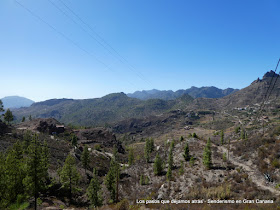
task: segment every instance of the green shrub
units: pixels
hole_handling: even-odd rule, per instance
[[[276,168],[280,168],[280,161],[279,160],[275,158],[272,162],[272,166]]]
[[[95,150],[100,151],[101,151],[101,145],[99,144],[95,144],[94,147]]]

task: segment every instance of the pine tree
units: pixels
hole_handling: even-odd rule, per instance
[[[14,118],[12,112],[11,113],[10,109],[7,109],[6,113],[4,115],[4,120],[8,122],[8,125],[12,120],[13,122]]]
[[[185,161],[189,161],[190,160],[189,147],[187,142],[184,149],[184,153],[183,156],[185,160]]]
[[[118,185],[119,173],[119,165],[115,158],[112,158],[110,164],[110,168],[105,178],[105,184],[107,188],[110,193],[110,196],[114,203],[115,202],[117,201]]]
[[[31,131],[26,131],[23,135],[23,149],[24,153],[28,153],[28,152],[27,150],[32,140],[32,136]]]
[[[93,172],[93,176],[90,183],[89,187],[87,189],[87,194],[90,201],[93,206],[96,207],[102,205],[102,203],[103,199],[102,199],[100,190],[101,190],[100,184],[98,179],[96,170],[94,167]]]
[[[235,132],[236,134],[240,131],[240,127],[239,126],[235,128]]]
[[[3,202],[3,205],[6,206],[11,203],[15,202],[16,199],[18,195],[23,195],[24,193],[24,189],[23,180],[25,176],[25,169],[24,171],[25,166],[23,160],[23,153],[21,145],[18,141],[13,146],[12,148],[9,148],[6,154],[6,158],[2,158],[3,161],[5,161],[2,169],[4,170],[2,175],[4,180],[3,180],[2,184],[4,185],[3,192],[4,196],[0,199],[1,203]],[[2,202],[1,200],[2,198],[3,200]]]
[[[171,169],[173,168],[173,151],[171,147],[170,149],[168,159],[168,164]]]
[[[144,156],[147,163],[149,163],[150,159],[151,150],[150,145],[151,147],[150,140],[147,138],[146,140],[144,152]]]
[[[25,122],[25,117],[23,115],[22,122]]]
[[[29,121],[32,121],[32,117],[33,116],[29,115]]]
[[[134,160],[134,153],[133,148],[131,148],[129,149],[128,160],[128,165],[131,166],[133,164]]]
[[[154,169],[154,174],[156,175],[160,175],[162,173],[163,167],[162,159],[160,158],[159,154],[157,154],[154,162],[154,167],[153,165]]]
[[[172,140],[170,146],[170,150],[173,150],[175,146],[175,142],[176,141]]]
[[[197,134],[195,133],[193,133],[193,138],[198,138]]]
[[[184,142],[184,137],[182,135],[180,138],[181,143],[183,140]]]
[[[172,177],[172,171],[170,166],[169,165],[168,170],[166,176],[168,181],[170,181]]]
[[[77,146],[77,137],[74,133],[73,135],[72,133],[71,142],[73,146]]]
[[[245,134],[245,144],[248,140],[248,135],[246,131]]]
[[[140,179],[140,185],[144,185],[145,184],[144,181],[144,176],[145,175],[141,174]]]
[[[240,137],[242,140],[245,139],[245,132],[242,128],[241,130]]]
[[[195,159],[193,156],[191,156],[190,161],[189,163],[191,167],[194,165]]]
[[[148,185],[150,181],[148,176],[145,176],[145,183],[144,181],[145,185]]]
[[[154,139],[152,137],[150,140],[150,152],[153,152],[155,148],[154,141]]]
[[[74,157],[69,154],[66,159],[63,167],[60,174],[60,178],[64,188],[68,190],[69,192],[69,196],[70,202],[72,199],[72,193],[76,191],[76,186],[78,185],[80,178],[80,176],[76,167],[76,162],[74,158]]]
[[[5,209],[5,199],[4,197],[6,193],[6,186],[7,182],[5,174],[5,156],[1,151],[0,153],[0,199],[1,197],[0,202],[0,209]]]
[[[184,165],[182,160],[181,162],[180,169],[179,168],[179,173],[181,176],[184,172]]]
[[[50,156],[49,147],[46,141],[46,139],[43,143],[42,148],[42,155],[43,155],[42,159],[44,167],[47,168],[49,167],[49,158]]]
[[[23,181],[25,188],[25,190],[33,195],[35,199],[35,210],[37,206],[37,199],[39,195],[39,194],[42,190],[46,189],[46,183],[48,172],[47,173],[48,167],[48,150],[45,150],[41,143],[40,144],[38,135],[32,135],[32,140],[28,148],[27,152],[28,152],[26,160],[26,176]]]
[[[86,170],[88,166],[90,159],[90,155],[88,150],[88,146],[86,145],[85,144],[84,150],[83,150],[81,158],[82,164],[85,170],[85,174],[86,172]]]
[[[225,153],[223,153],[223,163],[226,163],[227,159],[227,154]]]
[[[224,143],[224,131],[222,130],[220,135],[221,137],[221,145],[225,144]]]
[[[173,160],[173,152],[174,146],[174,142],[173,140],[170,146],[168,160],[168,170],[166,176],[167,176],[167,180],[171,181],[170,180],[172,176]]]
[[[4,108],[2,100],[0,100],[0,112],[4,112]]]
[[[116,147],[116,145],[114,145],[113,150],[113,158],[117,163],[119,161],[118,150]]]
[[[203,153],[203,164],[207,167],[205,168],[210,169],[212,165],[211,154],[211,142],[210,137],[207,142],[206,146]]]

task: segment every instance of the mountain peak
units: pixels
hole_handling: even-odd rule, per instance
[[[263,79],[269,78],[272,77],[277,76],[279,75],[272,70],[271,70],[267,72],[266,72],[263,77]]]
[[[18,96],[7,96],[1,99],[3,103],[5,109],[12,108],[28,107],[35,102],[31,100],[24,97]]]

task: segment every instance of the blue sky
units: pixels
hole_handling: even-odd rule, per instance
[[[280,55],[280,34],[279,1],[236,0],[232,1],[218,0],[140,0],[39,0],[5,0],[0,2],[0,23],[1,27],[0,40],[0,73],[1,77],[0,88],[0,98],[11,95],[19,95],[38,101],[54,98],[74,98],[79,99],[100,97],[113,92],[122,92],[129,93],[138,90],[158,89],[163,90],[170,90],[184,89],[194,86],[215,86],[221,88],[242,88],[247,86],[258,77],[262,77],[265,72],[274,68]]]

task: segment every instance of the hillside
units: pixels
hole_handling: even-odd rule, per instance
[[[68,99],[53,99],[32,104],[30,107],[17,109],[13,111],[17,121],[21,120],[23,116],[27,117],[31,115],[34,118],[47,118],[52,117],[64,123],[83,126],[92,126],[109,124],[111,125],[114,123],[131,118],[142,118],[150,116],[162,114],[172,110],[181,109],[187,112],[191,110],[213,110],[217,111],[222,110],[228,110],[230,111],[235,108],[242,108],[250,106],[254,110],[256,111],[262,102],[274,72],[267,72],[262,79],[257,79],[249,86],[233,93],[222,98],[197,98],[193,99],[189,94],[184,94],[173,100],[154,99],[142,100],[129,97],[123,93],[115,93],[107,95],[101,98],[80,100]],[[278,79],[270,96],[271,105],[276,107],[275,100],[279,94],[280,86],[280,81]],[[208,91],[210,93],[212,89],[217,90],[213,87],[204,89],[204,93]],[[156,94],[159,92],[153,89],[149,94]],[[184,90],[175,92],[179,96]],[[202,90],[194,87],[192,89],[197,91]],[[161,92],[162,93],[173,93],[169,91]],[[273,80],[272,85],[276,80],[276,75]]]
[[[212,86],[210,87],[204,87],[198,88],[193,86],[191,88],[183,90],[183,89],[175,91],[175,92],[171,90],[155,90],[157,89],[149,90],[137,91],[133,93],[129,93],[126,95],[133,98],[137,98],[142,100],[155,99],[169,100],[173,100],[185,94],[187,94],[193,97],[194,98],[220,98],[231,94],[239,90],[237,89],[228,88],[226,89],[220,89]]]
[[[269,100],[272,101],[278,100],[280,87],[280,79],[276,79],[280,76],[276,73],[275,76],[273,71],[272,71],[265,73],[262,79],[257,79],[251,83],[248,87],[244,88],[239,91],[232,94],[221,99],[219,99],[219,104],[224,107],[229,108],[240,107],[244,107],[248,105],[252,105],[259,104],[262,102],[264,97],[269,94],[270,95]],[[272,84],[269,90],[268,90],[270,82]],[[274,87],[273,89],[272,91],[272,87]]]
[[[15,167],[17,173],[27,167],[26,162],[30,149],[24,151],[24,155],[17,157],[10,154],[20,154],[20,148],[26,148],[32,138],[31,133],[38,133],[40,141],[46,140],[50,152],[49,157],[48,176],[45,181],[46,189],[40,191],[40,209],[88,209],[90,205],[90,199],[87,193],[94,167],[97,171],[96,177],[100,186],[100,196],[103,200],[100,209],[186,209],[186,203],[146,204],[141,204],[136,201],[189,201],[194,203],[187,204],[188,209],[277,209],[280,204],[280,178],[279,174],[280,166],[279,144],[280,128],[280,108],[277,98],[280,85],[277,80],[264,112],[266,116],[255,121],[259,106],[266,92],[270,82],[274,83],[276,77],[271,72],[267,72],[262,79],[258,79],[244,89],[223,98],[193,98],[186,94],[174,100],[167,100],[156,99],[142,100],[128,97],[123,93],[115,93],[96,99],[79,100],[67,99],[53,99],[37,103],[27,108],[18,109],[14,111],[18,119],[24,114],[33,116],[33,120],[29,120],[15,125],[7,125],[0,120],[0,151],[5,153],[1,156],[0,169],[6,167],[11,173]],[[79,189],[70,197],[63,183],[61,171],[67,156],[71,156],[80,178],[78,185]],[[119,178],[115,189],[119,193],[114,195],[108,186],[107,178],[111,176],[110,169],[114,169],[116,159],[119,164]],[[72,126],[62,125],[63,122],[87,126],[111,122],[110,126],[81,129],[73,129]],[[7,182],[1,182],[5,187],[0,188],[0,195],[14,191],[7,187],[14,180]],[[23,167],[9,166],[11,156],[22,162]],[[87,149],[89,153],[89,163],[87,167],[83,167],[83,154]],[[3,207],[16,202],[16,196],[11,193],[8,198],[13,198],[5,203],[0,203]],[[23,199],[30,208],[34,208],[34,201],[32,196]],[[1,173],[2,181],[11,178],[5,173]],[[19,188],[18,193],[27,193],[25,188]],[[161,159],[160,168],[154,165]],[[234,203],[214,203],[217,201]],[[56,119],[47,117],[53,115]],[[235,203],[239,199],[241,203]]]
[[[151,115],[159,114],[175,108],[183,107],[188,104],[194,99],[186,94],[176,100],[168,101],[157,99],[152,99],[145,101],[128,97],[123,93],[112,93],[101,98],[80,100],[66,99],[53,99],[42,102],[34,103],[31,107],[14,110],[13,113],[18,121],[22,119],[23,116],[27,117],[31,115],[34,118],[47,118],[52,117],[64,123],[69,124],[86,126],[103,125],[107,123],[111,123],[132,117],[139,118]]]
[[[31,100],[23,97],[17,96],[8,96],[6,97],[5,97],[1,99],[0,100],[2,100],[3,104],[5,109],[11,108],[15,108],[28,107],[34,103],[35,102]]]

